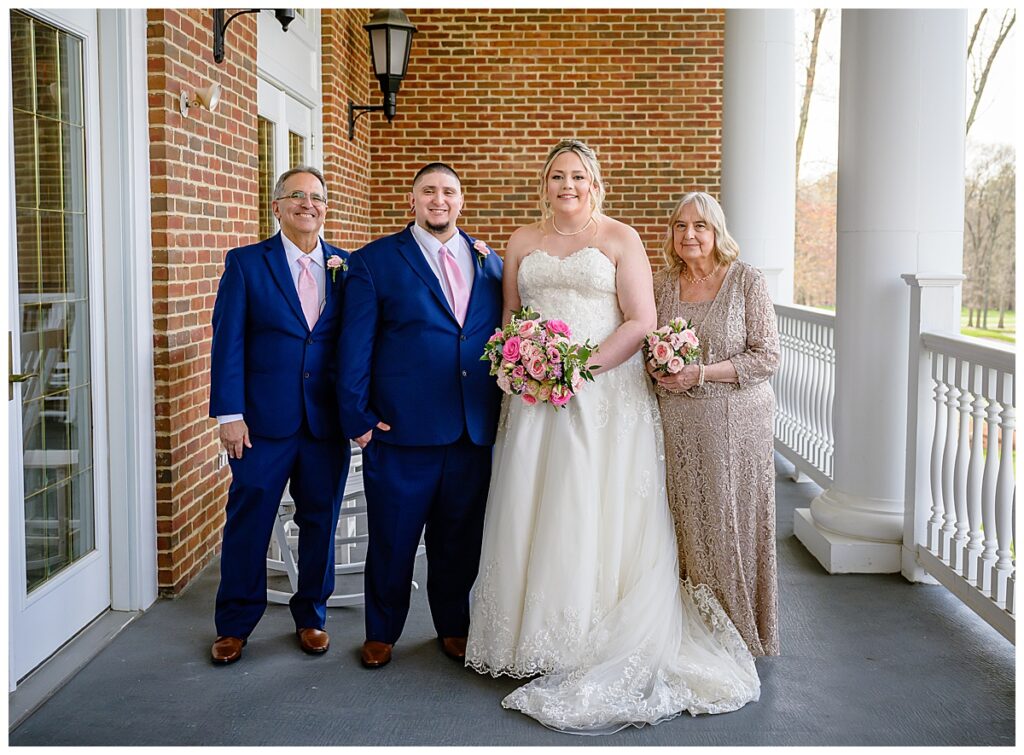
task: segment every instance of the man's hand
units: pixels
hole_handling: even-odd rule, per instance
[[[229,458],[241,459],[243,454],[243,447],[252,447],[249,437],[248,428],[243,419],[225,423],[220,425],[220,438]]]
[[[372,439],[373,433],[373,428],[361,436],[354,439],[354,440],[361,449],[364,449]],[[391,429],[390,425],[383,422],[378,422],[376,426],[380,430],[385,432]]]

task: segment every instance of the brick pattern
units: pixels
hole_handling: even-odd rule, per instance
[[[218,551],[229,475],[227,468],[217,469],[218,446],[215,426],[208,416],[208,402],[212,309],[226,250],[257,237],[256,23],[253,15],[237,17],[229,27],[225,62],[218,67],[212,60],[212,31],[209,10],[152,9],[148,11],[148,56],[153,266],[155,406],[157,490],[158,580],[163,594],[178,593]],[[208,85],[218,81],[225,89],[215,112],[195,108],[184,118],[178,110],[179,93]]]
[[[371,241],[369,217],[371,204],[370,169],[370,115],[363,115],[357,124],[355,140],[348,140],[348,103],[350,99],[359,105],[374,104],[379,97],[379,87],[369,65],[368,36],[362,26],[369,21],[370,11],[363,9],[324,9],[321,13],[324,172],[332,199],[324,231],[325,239],[350,251]]]
[[[683,191],[699,189],[719,193],[723,70],[724,10],[467,10],[441,9],[409,12],[409,18],[417,28],[407,77],[398,96],[398,115],[390,125],[378,114],[372,114],[372,236],[394,232],[410,219],[405,196],[413,173],[423,164],[434,159],[452,163],[463,177],[466,202],[462,225],[500,250],[515,227],[538,218],[537,174],[550,147],[561,138],[580,137],[597,151],[608,191],[605,212],[636,227],[655,263],[669,213]]]

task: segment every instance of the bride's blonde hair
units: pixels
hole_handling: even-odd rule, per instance
[[[565,152],[572,152],[580,158],[591,182],[590,199],[592,213],[600,212],[605,195],[605,188],[596,154],[593,150],[583,142],[575,139],[567,139],[561,141],[552,148],[547,157],[539,176],[539,201],[543,218],[548,218],[552,214],[547,193],[547,181],[550,168],[554,160],[561,154]]]

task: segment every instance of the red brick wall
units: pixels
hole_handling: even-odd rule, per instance
[[[466,204],[462,225],[500,249],[516,226],[538,218],[536,176],[550,147],[561,138],[579,137],[596,149],[608,189],[605,212],[636,227],[651,254],[656,257],[670,210],[683,191],[698,189],[719,192],[724,28],[724,10],[438,10],[409,11],[409,18],[417,28],[407,77],[398,96],[398,114],[392,124],[372,113],[372,186],[371,229],[374,236],[395,231],[410,218],[405,197],[413,174],[425,161],[449,161],[463,176]]]
[[[348,103],[350,99],[358,104],[369,104],[372,90],[379,93],[379,87],[369,65],[367,32],[361,27],[369,20],[370,11],[363,9],[324,9],[321,13],[324,172],[330,191],[331,203],[324,231],[326,240],[349,250],[355,249],[370,241],[370,129],[369,120],[373,115],[364,115],[357,124],[356,137],[352,142],[348,138]]]
[[[225,63],[216,66],[212,59],[212,34],[209,10],[148,10],[148,61],[152,215],[158,555],[158,584],[164,593],[177,593],[212,557],[219,547],[229,470],[217,469],[218,445],[214,422],[208,418],[208,399],[212,308],[226,250],[257,238],[256,23],[253,15],[239,17],[230,26]],[[213,82],[221,83],[225,90],[215,112],[195,108],[184,118],[177,109],[181,89],[191,91]]]

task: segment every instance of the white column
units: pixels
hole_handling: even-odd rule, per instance
[[[904,515],[910,301],[902,274],[928,271],[959,275],[962,268],[967,18],[964,10],[844,10],[842,17],[839,148],[835,430],[834,485],[795,516],[794,527],[797,536],[830,572],[900,572]]]
[[[722,146],[722,181],[721,202],[727,218],[729,230],[740,246],[741,258],[765,272],[772,301],[792,304],[795,219],[795,19],[793,10],[727,10],[725,25],[724,87]]]

